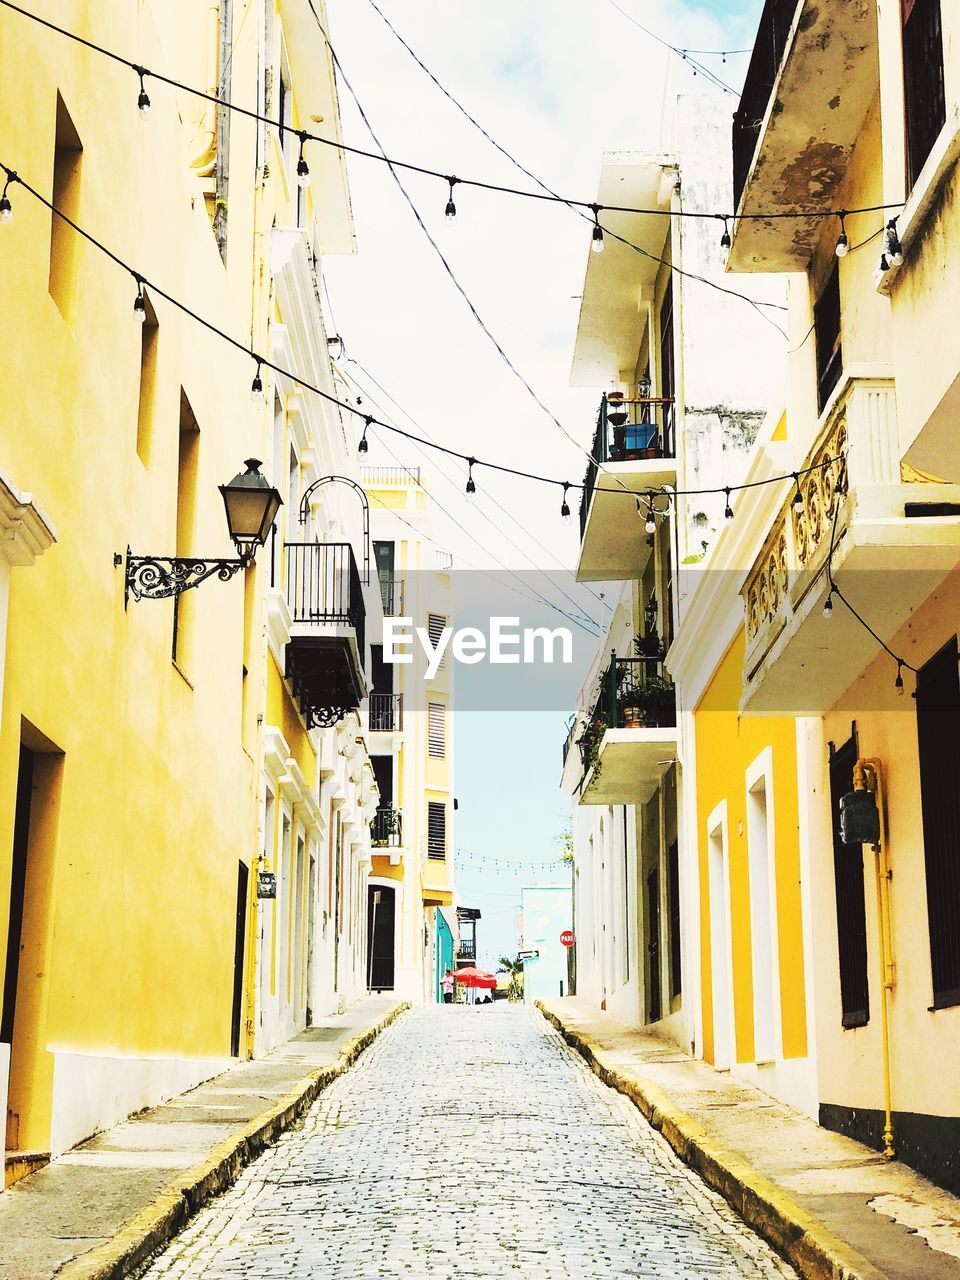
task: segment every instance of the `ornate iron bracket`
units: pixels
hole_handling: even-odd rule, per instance
[[[250,558],[208,559],[191,557],[134,556],[128,545],[125,562],[125,610],[132,594],[134,600],[170,598],[195,587],[215,574],[221,581],[227,581],[251,564]],[[120,557],[115,557],[115,563],[120,563]]]

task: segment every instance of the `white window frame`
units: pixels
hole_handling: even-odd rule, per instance
[[[707,818],[709,904],[710,910],[711,1001],[713,1013],[713,1033],[714,1065],[717,1070],[729,1070],[735,1065],[736,1057],[735,1002],[733,980],[730,869],[727,802],[723,799]]]
[[[754,1011],[754,1058],[757,1063],[772,1062],[782,1059],[782,1020],[779,957],[775,823],[772,748],[767,746],[745,771],[745,788],[748,862],[750,882],[751,940]],[[762,824],[757,797],[763,792]]]

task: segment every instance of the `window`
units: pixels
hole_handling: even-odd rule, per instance
[[[660,397],[671,401],[675,394],[675,364],[674,351],[672,275],[668,280],[659,315],[660,345]],[[663,419],[663,438],[661,442],[665,456],[673,456],[673,438],[674,404],[662,405]]]
[[[838,383],[842,372],[841,324],[841,306],[838,263],[834,262],[829,276],[814,307],[814,328],[815,332],[818,390],[818,405],[821,412]]]
[[[432,702],[428,704],[428,753],[430,757],[441,759],[446,757],[446,708],[444,704]]]
[[[430,642],[435,650],[438,645],[443,631],[447,624],[447,618],[443,615],[439,615],[431,613],[428,616],[428,631]],[[439,662],[439,670],[445,669],[446,663],[446,653]]]
[[[956,636],[919,670],[916,695],[922,819],[934,1008],[960,1005],[960,856],[957,849],[960,838],[960,740],[956,734],[960,718],[960,688],[958,643]]]
[[[144,466],[149,466],[157,391],[157,374],[159,339],[159,328],[157,318],[148,293],[144,290],[145,319],[141,327],[141,352],[136,451]]]
[[[941,0],[901,0],[907,181],[909,190],[913,188],[946,120],[944,73],[944,53],[941,16]]]
[[[76,223],[80,221],[79,199],[82,163],[82,143],[62,98],[57,94],[53,177],[51,201],[54,207]],[[73,316],[77,293],[76,267],[81,238],[62,218],[51,212],[50,258],[49,267],[49,292],[65,320],[70,321]]]
[[[187,397],[181,388],[176,517],[175,555],[188,556],[195,553],[196,496],[199,455],[199,428]],[[195,615],[195,592],[189,591],[174,596],[172,658],[184,674],[189,674]]]
[[[444,860],[446,854],[446,804],[439,802],[428,802],[428,856],[432,859]]]
[[[840,977],[842,1024],[844,1028],[863,1027],[869,1020],[869,994],[862,847],[845,845],[840,838],[840,797],[853,791],[853,771],[857,758],[857,746],[854,734],[840,749],[831,749],[829,768]]]

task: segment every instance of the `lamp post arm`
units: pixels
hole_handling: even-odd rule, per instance
[[[144,599],[162,599],[176,596],[198,585],[209,578],[216,576],[222,581],[227,581],[254,562],[252,557],[209,559],[198,557],[174,557],[143,555],[133,555],[128,546],[125,561],[125,586],[124,601],[126,609],[130,596],[137,601]]]

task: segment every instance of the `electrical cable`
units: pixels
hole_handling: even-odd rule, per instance
[[[612,7],[636,27],[663,47],[671,51],[693,68],[695,75],[699,72],[726,93],[739,98],[739,93],[720,79],[706,66],[688,55],[697,53],[708,54],[715,52],[725,57],[727,53],[733,54],[747,51],[739,50],[702,51],[682,48],[674,45],[641,23],[613,0],[608,0]]]
[[[391,157],[318,135],[303,129],[294,129],[278,120],[209,92],[202,90],[140,64],[15,4],[12,0],[0,0],[0,5],[128,68],[142,79],[148,78],[270,126],[293,133],[302,142],[312,142],[440,180],[518,197],[565,204],[591,210],[646,214],[663,217],[675,216],[673,211],[654,208],[641,208],[633,206],[599,205],[594,201],[580,200],[516,188],[467,177],[455,177],[446,172]],[[847,210],[825,209],[756,212],[741,214],[690,210],[681,215],[689,218],[735,221],[758,220],[826,218],[869,212],[882,212],[903,207],[903,200],[891,203]]]

